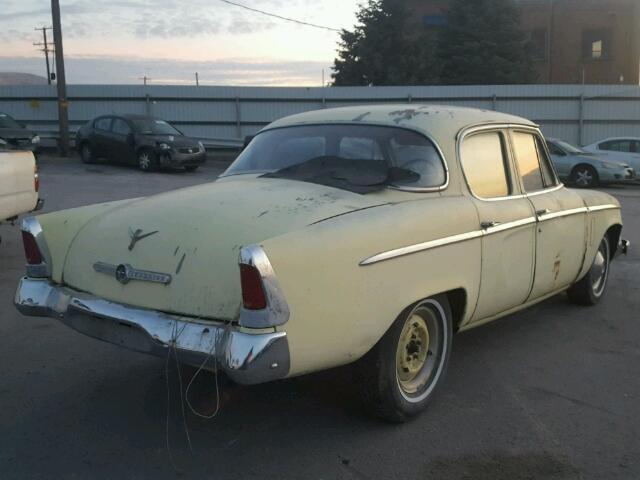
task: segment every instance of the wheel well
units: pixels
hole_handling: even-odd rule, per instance
[[[467,305],[467,296],[466,291],[462,288],[453,290],[443,293],[446,295],[449,302],[452,314],[453,328],[454,332],[458,331],[462,321],[463,320]]]
[[[612,226],[607,230],[606,235],[609,241],[611,259],[613,259],[618,247],[621,235],[622,229],[622,225],[618,224]]]

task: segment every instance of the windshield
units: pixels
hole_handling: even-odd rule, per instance
[[[560,140],[556,140],[552,143],[555,143],[558,147],[566,152],[566,153],[571,154],[583,154],[587,153],[585,151],[566,142]]]
[[[166,121],[152,118],[144,119],[138,118],[134,118],[130,120],[133,123],[135,131],[142,134],[165,135],[181,135],[181,133]]]
[[[2,113],[0,113],[0,128],[5,128],[18,129],[23,128],[21,125],[16,122],[13,118],[6,114]]]
[[[383,188],[389,185],[414,188],[431,188],[444,186],[446,179],[446,173],[442,159],[432,142],[419,133],[401,128],[364,125],[309,125],[268,130],[256,136],[242,153],[223,175],[262,174],[266,177],[288,178],[333,186],[362,193]]]

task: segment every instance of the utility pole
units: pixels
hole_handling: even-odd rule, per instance
[[[199,77],[198,72],[195,72],[196,87],[197,86],[199,86]]]
[[[68,103],[67,98],[62,35],[59,0],[51,0],[53,27],[53,32],[55,48],[55,55],[57,74],[58,113],[59,127],[59,149],[61,157],[67,157],[69,153]]]
[[[146,86],[149,80],[150,82],[151,78],[147,77],[146,74],[142,77],[139,77],[139,79],[143,80],[143,85],[145,85]]]
[[[43,37],[43,43],[33,43],[34,46],[41,46],[43,51],[45,55],[46,66],[47,78],[48,84],[51,85],[51,75],[49,57],[49,53],[53,51],[48,47],[47,30],[53,29],[50,27],[44,27],[40,28],[33,28],[37,31],[42,31]]]

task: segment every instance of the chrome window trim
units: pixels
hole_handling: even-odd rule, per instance
[[[267,302],[266,308],[262,310],[250,310],[241,306],[239,318],[239,324],[244,327],[251,328],[269,328],[285,324],[289,319],[290,313],[289,308],[272,266],[263,248],[258,245],[249,245],[241,249],[239,257],[239,263],[251,266],[256,268],[260,274]]]
[[[480,132],[491,131],[499,131],[506,135],[510,157],[513,157],[511,142],[509,130],[523,130],[538,135],[544,140],[538,126],[532,125],[504,123],[488,123],[465,127],[457,133],[456,149],[456,153],[461,171],[468,190],[475,199],[485,202],[491,202],[525,198],[552,192],[559,190],[565,186],[559,179],[552,164],[551,167],[553,173],[558,184],[543,190],[530,193],[525,192],[521,183],[519,172],[515,163],[515,158],[510,158],[506,159],[508,163],[510,178],[514,172],[517,176],[516,183],[520,191],[516,194],[504,197],[486,198],[481,197],[475,194],[468,181],[464,169],[461,153],[461,149],[462,143],[467,136]]]
[[[43,260],[40,264],[34,265],[26,264],[26,271],[28,276],[34,278],[46,278],[51,276],[51,256],[44,235],[42,228],[36,217],[25,217],[21,223],[21,230],[32,235],[35,240]]]
[[[270,128],[267,126],[255,135],[256,137],[261,134],[271,131],[297,127],[314,126],[328,126],[332,125],[345,126],[371,126],[405,130],[416,133],[424,137],[431,142],[439,156],[444,168],[445,176],[445,181],[441,186],[435,187],[407,187],[395,185],[387,185],[386,189],[415,193],[426,193],[441,192],[447,189],[450,183],[450,171],[447,160],[439,144],[432,135],[425,131],[415,127],[404,125],[390,125],[389,123],[381,122],[328,121],[327,121],[325,122],[314,122],[286,125]],[[222,178],[245,174],[245,172],[241,173],[226,174],[226,170],[217,178]],[[270,172],[246,172],[246,174],[264,174]]]
[[[528,225],[542,222],[554,219],[583,213],[587,213],[611,209],[620,209],[620,206],[610,204],[591,207],[583,207],[544,214],[534,217],[529,217],[493,226],[486,229],[477,230],[445,237],[429,241],[398,248],[379,253],[370,257],[366,258],[359,263],[360,266],[367,266],[388,260],[444,246],[458,243]]]

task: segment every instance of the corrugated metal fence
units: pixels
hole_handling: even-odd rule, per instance
[[[316,109],[367,103],[435,103],[491,109],[526,117],[539,123],[547,136],[562,138],[576,144],[587,144],[604,137],[626,135],[640,136],[640,87],[618,86],[564,86],[560,85],[451,87],[447,86],[407,87],[332,87],[327,88],[170,86],[73,85],[68,87],[70,125],[74,131],[85,122],[100,114],[119,113],[151,114],[168,120],[190,135],[204,139],[211,146],[235,146],[244,136],[253,134],[273,120],[292,114]],[[36,130],[53,134],[57,129],[57,111],[55,86],[0,86],[0,109]]]

